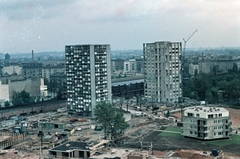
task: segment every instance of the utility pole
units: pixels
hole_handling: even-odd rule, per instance
[[[181,58],[182,62],[181,68],[182,66],[181,70],[182,76],[182,97],[179,98],[179,102],[181,109],[181,120],[182,122],[183,112],[183,101],[184,103],[183,96],[183,80],[184,66],[184,59],[186,47],[186,43],[187,43],[189,39],[190,41],[190,39],[198,30],[197,29],[185,40],[183,37],[184,45],[184,46]]]

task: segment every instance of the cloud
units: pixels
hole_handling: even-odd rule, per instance
[[[49,0],[24,0],[20,1],[16,0],[1,0],[0,5],[0,14],[5,17],[9,20],[11,21],[15,21],[33,19],[33,18],[37,19],[44,18],[42,19],[49,18],[53,18],[62,14],[65,14],[60,9],[65,7],[69,4],[73,3],[78,0]],[[52,9],[56,12],[51,12],[53,11],[50,9]]]
[[[110,43],[113,49],[142,48],[142,43],[165,40],[172,41],[181,41],[191,35],[194,30],[198,28],[198,32],[188,42],[188,47],[228,45],[234,46],[239,44],[240,30],[239,12],[240,8],[240,0],[200,0],[196,1],[190,0],[122,0],[31,0],[0,0],[0,27],[1,33],[0,44],[0,48],[10,52],[7,50],[37,50],[41,51],[46,50],[61,50],[65,44],[94,43]]]

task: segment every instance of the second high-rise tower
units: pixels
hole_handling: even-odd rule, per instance
[[[182,63],[182,47],[181,42],[174,42],[162,41],[164,42],[145,43],[143,44],[144,64],[144,93],[146,101],[155,102],[168,102],[173,103],[178,102],[181,97],[182,99],[182,77],[181,73]]]

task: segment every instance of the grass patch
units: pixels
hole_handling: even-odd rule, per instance
[[[180,128],[167,127],[164,131],[163,129],[163,132],[160,133],[159,136],[164,136],[168,137],[181,138],[182,136],[181,135],[182,129]]]
[[[182,129],[177,127],[168,127],[164,130],[168,131],[172,131],[181,133],[182,131]]]
[[[219,140],[213,141],[209,141],[210,144],[218,146],[224,146],[234,144],[240,144],[240,136],[238,135],[233,134],[230,138],[231,139]]]

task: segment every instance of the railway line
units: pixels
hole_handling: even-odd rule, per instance
[[[45,101],[37,103],[28,104],[26,105],[14,106],[2,108],[0,108],[0,120],[7,119],[11,116],[15,116],[24,115],[22,116],[30,115],[38,113],[43,113],[51,111],[55,111],[59,108],[68,106],[67,105],[67,100],[48,100],[50,101]]]

